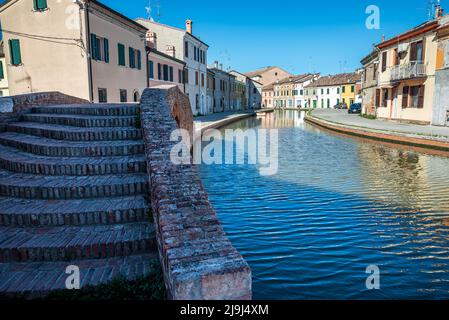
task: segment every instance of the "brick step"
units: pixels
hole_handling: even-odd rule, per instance
[[[24,152],[17,149],[0,145],[0,168],[13,172],[42,175],[60,175],[77,176],[100,175],[135,173],[146,173],[146,163],[144,155],[139,155],[107,157],[49,157],[36,155]]]
[[[140,140],[98,141],[90,142],[86,141],[82,142],[63,141],[9,132],[0,133],[0,144],[7,146],[16,148],[26,152],[38,155],[57,157],[89,157],[114,156],[144,154],[144,142]]]
[[[147,254],[103,259],[83,260],[67,262],[43,262],[21,263],[6,263],[0,264],[0,292],[4,294],[11,294],[31,292],[44,295],[56,290],[66,289],[65,283],[68,276],[66,269],[70,264],[78,267],[80,271],[80,282],[81,288],[88,286],[96,286],[102,284],[108,283],[119,277],[124,277],[131,280],[150,274],[153,270],[157,257],[156,251]]]
[[[45,114],[37,114],[26,114],[22,116],[22,120],[26,122],[34,122],[50,124],[55,124],[72,126],[81,127],[135,127],[136,121],[136,116],[93,116],[87,115]]]
[[[148,175],[143,173],[133,174],[110,175],[96,176],[50,176],[13,173],[4,170],[0,170],[0,196],[33,199],[46,199],[50,200],[67,199],[78,199],[102,197],[109,197],[137,195],[146,193],[148,189]]]
[[[0,263],[12,262],[41,261],[66,261],[82,259],[99,259],[120,256],[128,256],[134,254],[142,254],[156,249],[155,240],[155,229],[152,222],[138,222],[126,224],[90,226],[74,226],[30,228],[0,227]]]
[[[139,104],[74,104],[72,105],[44,106],[40,107],[36,107],[32,109],[32,113],[57,114],[66,114],[81,115],[104,116],[133,116],[140,112]]]
[[[82,141],[129,140],[142,140],[142,131],[132,127],[91,127],[89,128],[40,123],[32,122],[19,122],[8,125],[7,131],[13,132],[59,140]]]
[[[151,218],[151,211],[144,196],[131,196],[127,197],[99,198],[93,199],[71,200],[55,200],[51,201],[36,199],[25,199],[4,197],[0,197],[0,226],[32,227],[53,226],[68,226],[72,225],[76,226],[124,223],[132,222],[147,221]]]

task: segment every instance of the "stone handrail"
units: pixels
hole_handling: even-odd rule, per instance
[[[170,141],[171,132],[179,127],[190,131],[193,121],[189,100],[176,86],[162,86],[154,88],[146,89],[141,98],[141,115],[150,185],[150,197],[156,229],[156,234],[160,259],[163,267],[164,279],[169,298],[176,300],[235,300],[252,299],[252,284],[250,267],[231,243],[225,233],[210,202],[194,165],[176,165],[170,161],[170,151],[177,142]]]

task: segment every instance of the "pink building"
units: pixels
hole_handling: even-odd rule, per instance
[[[157,37],[156,33],[149,31],[147,34],[148,69],[149,87],[152,87],[163,84],[177,84],[181,91],[185,92],[185,67],[186,63],[176,58],[175,59],[176,49],[174,46],[167,46],[165,52],[159,51],[157,45]]]

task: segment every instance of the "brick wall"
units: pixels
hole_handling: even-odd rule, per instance
[[[5,97],[0,98],[0,105],[4,105],[6,110],[12,103],[12,112],[0,113],[0,132],[5,131],[7,124],[18,121],[20,117],[20,114],[26,113],[30,111],[32,107],[36,106],[49,105],[72,104],[85,104],[90,102],[85,100],[58,92],[41,92],[39,93],[32,93],[20,95]]]
[[[229,300],[252,299],[252,284],[250,267],[231,243],[225,234],[198,175],[196,165],[175,165],[170,160],[170,151],[177,142],[170,142],[170,135],[177,127],[176,117],[180,126],[189,130],[193,122],[189,101],[176,86],[163,86],[144,90],[141,100],[141,112],[150,184],[150,195],[156,229],[159,254],[164,270],[164,276],[169,298],[177,300]]]

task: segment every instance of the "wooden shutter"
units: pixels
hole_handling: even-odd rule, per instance
[[[423,86],[419,86],[418,101],[418,108],[423,108],[424,106],[424,95],[425,87]]]
[[[4,74],[3,63],[4,62],[0,61],[0,80],[4,79]]]
[[[21,56],[20,43],[18,39],[12,39],[10,40],[9,41],[10,52],[11,60],[11,64],[16,66],[21,64],[22,62]]]
[[[149,63],[149,78],[152,79],[154,78],[154,65],[153,61],[150,60]]]
[[[91,34],[91,59],[92,59],[96,60],[97,54],[97,45],[96,36],[95,34]]]
[[[403,87],[402,100],[402,108],[407,108],[408,106],[408,101],[409,97],[410,87],[406,86]]]
[[[382,57],[382,72],[385,72],[387,67],[387,52],[383,52]]]
[[[411,44],[410,51],[410,62],[413,62],[417,60],[417,53],[416,42],[415,42]]]
[[[129,47],[129,64],[130,68],[135,68],[135,62],[134,49],[131,47]]]
[[[103,41],[104,39],[104,61],[107,63],[109,63],[109,43],[108,39],[104,38]]]
[[[381,91],[380,89],[376,89],[376,94],[375,101],[376,107],[379,107],[380,105],[380,99]]]
[[[158,80],[162,80],[162,67],[160,63],[158,63]]]
[[[137,66],[140,71],[142,67],[141,58],[141,51],[139,50],[137,50]]]
[[[39,10],[43,10],[47,8],[47,1],[45,0],[33,0],[34,10],[38,11]]]
[[[173,82],[174,78],[173,80],[174,76],[173,71],[174,71],[172,66],[170,66],[169,71],[169,78],[170,82]]]
[[[422,43],[422,60],[423,64],[425,62],[425,58],[426,44],[426,38],[423,38]]]

